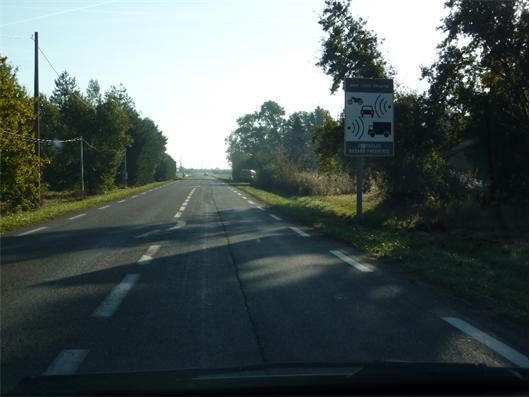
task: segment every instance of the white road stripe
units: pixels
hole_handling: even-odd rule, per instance
[[[134,195],[130,198],[133,199],[138,197],[138,195]]]
[[[372,265],[361,264],[346,255],[342,252],[338,250],[330,250],[329,252],[334,255],[340,259],[344,262],[362,272],[371,272],[375,271],[375,269]]]
[[[242,196],[243,199],[247,199],[247,197],[246,196]]]
[[[83,213],[69,218],[67,219],[72,220],[80,218],[86,215],[86,213]]]
[[[176,218],[180,218],[182,214],[180,211],[176,213],[174,217]]]
[[[296,227],[291,227],[289,228],[298,234],[303,237],[310,237],[310,235],[304,232],[298,228]]]
[[[144,192],[140,193],[141,195],[145,195],[146,194],[145,190]]]
[[[137,238],[142,238],[147,237],[151,235],[156,234],[160,232],[160,229],[156,229],[151,231],[150,231],[134,237]]]
[[[118,203],[122,203],[126,201],[125,199],[118,201]]]
[[[179,210],[180,211],[185,211],[186,207],[185,205],[184,205],[180,207]]]
[[[147,250],[145,254],[138,260],[137,264],[140,265],[146,265],[150,263],[153,259],[153,257],[157,252],[160,249],[160,245],[151,245]]]
[[[279,217],[273,214],[269,214],[271,217],[277,221],[282,221],[282,218]]]
[[[82,363],[88,354],[88,350],[80,349],[68,349],[61,352],[49,366],[43,374],[44,376],[57,375],[66,375],[75,373]]]
[[[237,191],[237,195],[242,196],[242,194],[238,192]]]
[[[18,236],[23,236],[40,231],[48,228],[46,226],[42,226],[44,227],[41,227],[27,231],[17,235]]]
[[[262,211],[264,211],[266,210],[262,207],[258,207],[256,208]]]
[[[110,207],[110,205],[104,205],[106,206],[99,207],[98,210],[103,210]]]
[[[184,221],[178,221],[177,225],[174,226],[166,230],[169,230],[167,231],[175,230],[179,229],[186,225],[186,222]]]
[[[253,202],[254,201],[248,200],[248,203],[252,205],[256,204]]]
[[[528,357],[513,349],[502,342],[483,332],[465,321],[455,317],[442,317],[442,319],[461,331],[472,337],[481,343],[485,345],[506,359],[520,367],[528,368],[529,364],[529,360]]]
[[[123,279],[110,293],[106,298],[94,312],[92,315],[94,317],[99,317],[104,318],[112,316],[127,294],[132,288],[140,276],[139,274],[127,274]]]

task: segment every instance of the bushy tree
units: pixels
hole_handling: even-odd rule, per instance
[[[0,210],[2,214],[14,211],[32,209],[38,205],[38,184],[40,160],[35,152],[33,125],[34,121],[33,110],[33,101],[17,81],[15,71],[7,62],[7,58],[0,55],[0,187]]]

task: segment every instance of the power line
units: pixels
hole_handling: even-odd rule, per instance
[[[59,78],[60,76],[60,75],[54,67],[46,55],[40,47],[40,45],[38,48],[41,54],[42,54],[49,65],[56,74]]]
[[[50,139],[40,139],[33,138],[23,135],[9,132],[5,131],[1,131],[0,133],[5,136],[15,136],[21,139],[31,142],[35,143],[38,142],[51,144],[62,143],[66,143],[77,142],[81,140],[81,138],[79,137],[71,139],[66,140]]]

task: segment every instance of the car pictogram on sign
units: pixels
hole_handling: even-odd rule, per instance
[[[361,111],[361,117],[363,117],[366,115],[370,115],[373,119],[374,115],[374,110],[373,106],[367,105],[366,106],[362,106]]]

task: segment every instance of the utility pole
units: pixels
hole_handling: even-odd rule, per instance
[[[85,193],[84,178],[84,163],[83,136],[81,136],[80,139],[80,152],[81,172],[81,189],[82,195],[84,198]]]
[[[127,165],[127,149],[125,149],[124,158],[124,163],[123,178],[123,182],[126,188],[128,180]]]
[[[41,169],[40,160],[41,156],[40,145],[40,115],[39,82],[39,65],[38,54],[39,50],[38,39],[38,32],[34,32],[34,63],[35,61],[34,70],[34,115],[35,119],[34,126],[35,134],[37,141],[36,146],[37,155],[39,159],[38,170],[38,194],[39,206],[41,202]]]

